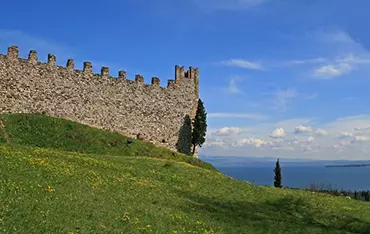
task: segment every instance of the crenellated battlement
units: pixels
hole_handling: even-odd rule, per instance
[[[31,64],[37,64],[38,60],[38,56],[36,51],[32,50],[31,50],[29,54],[29,55],[28,59]],[[9,57],[9,54],[8,55]]]
[[[181,81],[186,78],[187,79],[198,79],[199,75],[199,70],[191,67],[186,71],[184,66],[181,67],[177,65],[175,67],[175,79],[169,79],[167,83],[167,88],[173,89],[177,88],[181,85]],[[110,71],[109,67],[101,67],[101,74],[93,74],[93,64],[86,60],[83,64],[83,68],[82,72],[88,76],[93,77],[99,79],[119,79],[126,80],[126,71],[118,71],[118,76],[116,77],[110,75]],[[24,59],[19,60],[19,48],[13,45],[8,48],[8,53],[4,56],[9,60],[15,62],[24,61]],[[30,64],[42,66],[46,64],[38,61],[38,54],[36,50],[31,50],[27,59]],[[64,67],[58,66],[56,64],[56,56],[53,54],[48,54],[47,63],[46,63],[49,67],[63,69]],[[80,72],[80,70],[75,69],[75,64],[73,59],[68,59],[66,65],[67,71],[71,73],[76,72]],[[144,84],[144,78],[141,74],[136,74],[134,81],[140,84]],[[153,77],[151,84],[154,84],[156,86],[160,86],[160,79],[157,77]],[[156,80],[153,83],[153,78]]]
[[[136,74],[133,80],[127,79],[127,71],[119,70],[117,76],[112,76],[110,68],[105,66],[100,68],[100,74],[93,73],[93,64],[88,61],[83,62],[83,70],[75,69],[75,61],[71,58],[67,60],[65,66],[57,66],[57,57],[53,54],[48,54],[46,63],[40,62],[37,51],[33,50],[29,51],[28,58],[19,58],[19,48],[13,45],[9,47],[6,55],[0,55],[0,113],[37,112],[42,112],[49,115],[69,119],[92,126],[116,131],[128,136],[135,137],[140,133],[147,141],[173,149],[177,149],[178,145],[184,143],[178,142],[180,129],[184,123],[184,117],[188,115],[194,118],[198,97],[199,69],[191,67],[186,70],[184,66],[175,66],[174,78],[167,79],[167,87],[161,87],[160,77],[152,77],[150,83],[145,83],[144,77],[140,74]]]

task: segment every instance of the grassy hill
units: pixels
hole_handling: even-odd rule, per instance
[[[123,136],[115,132],[105,131],[67,120],[58,118],[51,117],[39,114],[2,114],[0,117],[0,144],[17,145],[57,149],[71,152],[90,153],[102,155],[131,156],[142,156],[160,158],[186,162],[195,165],[212,170],[216,170],[211,164],[203,162],[195,158],[169,150],[163,147],[157,147],[151,143],[138,140]]]
[[[188,157],[138,141],[127,146],[127,139],[117,134],[91,128],[68,121],[39,115],[1,115],[0,146],[0,233],[190,233],[370,233],[370,203],[357,201],[321,194],[314,194],[303,191],[254,186],[248,183],[232,179],[214,170],[212,166],[201,162],[191,164]],[[151,157],[141,157],[146,154]]]

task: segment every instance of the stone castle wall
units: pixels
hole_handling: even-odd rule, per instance
[[[83,70],[76,70],[72,59],[68,59],[66,67],[56,66],[56,56],[48,54],[48,63],[39,63],[36,51],[30,51],[28,59],[18,58],[18,47],[10,46],[7,55],[0,55],[0,113],[44,113],[51,116],[60,117],[103,129],[116,131],[124,135],[137,138],[138,134],[145,140],[178,151],[189,144],[189,136],[183,133],[185,118],[188,114],[192,120],[196,111],[198,95],[199,70],[191,67],[186,72],[184,67],[175,66],[175,80],[168,80],[168,87],[160,87],[160,79],[153,76],[151,84],[145,84],[142,75],[136,75],[134,80],[126,80],[126,71],[118,71],[118,77],[111,77],[108,67],[103,67],[100,74],[93,74],[91,62],[84,62]]]

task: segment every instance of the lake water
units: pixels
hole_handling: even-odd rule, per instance
[[[370,167],[325,167],[326,163],[307,163],[301,162],[285,163],[281,163],[282,171],[282,182],[284,186],[299,188],[309,188],[312,183],[330,185],[332,189],[357,190],[370,190]],[[229,162],[228,164],[222,163],[222,161],[214,161],[205,159],[211,163],[222,173],[237,179],[249,181],[257,185],[266,185],[273,186],[274,173],[273,170],[276,162],[260,162],[256,161],[243,164],[239,162],[234,164]]]
[[[299,188],[308,188],[312,183],[328,185],[331,185],[333,189],[337,188],[347,190],[370,190],[370,167],[349,168],[341,167],[342,168],[336,167],[331,168],[310,166],[311,167],[291,167],[282,167],[282,181],[284,186]],[[218,167],[217,169],[224,174],[240,180],[246,180],[252,182],[256,185],[267,185],[272,186],[274,175],[273,168],[269,167]]]

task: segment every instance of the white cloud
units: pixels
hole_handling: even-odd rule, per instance
[[[286,136],[285,132],[283,128],[278,128],[274,130],[269,136],[272,138],[282,138]]]
[[[318,48],[320,45],[332,49],[332,53],[338,53],[340,50],[340,55],[325,61],[326,64],[322,64],[318,67],[314,69],[312,73],[313,77],[324,79],[330,79],[344,75],[359,69],[361,65],[370,64],[370,52],[365,48],[345,31],[341,30],[321,30],[315,32],[311,35],[313,39],[322,44],[318,44]]]
[[[259,114],[241,113],[208,113],[207,116],[209,118],[230,118],[228,119],[237,118],[247,119],[260,120],[266,120],[267,118],[266,116]]]
[[[339,30],[317,30],[311,34],[317,41],[327,43],[336,43],[340,45],[346,44],[346,45],[350,44],[348,45],[358,44],[346,31],[338,29]]]
[[[311,142],[315,141],[315,138],[311,136],[309,138],[308,136],[307,142]]]
[[[230,93],[235,94],[241,93],[240,92],[240,91],[236,84],[235,80],[233,79],[232,78],[229,84],[229,89]]]
[[[223,148],[227,148],[228,146],[227,142],[217,139],[216,140],[214,139],[207,139],[203,146],[207,148],[208,147],[214,147],[218,148],[219,147]]]
[[[364,126],[362,127],[356,127],[352,130],[359,132],[366,132],[370,130],[370,126]]]
[[[340,118],[337,119],[331,122],[324,125],[326,129],[331,129],[331,132],[350,132],[356,129],[364,128],[369,127],[370,119],[370,115],[358,115],[356,116],[351,116]]]
[[[237,82],[241,81],[242,79],[238,77],[232,77],[230,80],[228,90],[231,94],[238,94],[242,93],[239,88],[237,84]]]
[[[281,121],[276,124],[276,126],[281,127],[285,129],[292,129],[299,125],[307,125],[311,123],[314,119],[315,118],[292,118],[294,119],[289,119]]]
[[[278,90],[274,95],[274,99],[275,109],[279,111],[286,111],[291,100],[292,99],[298,96],[298,94],[295,89],[288,89],[284,90]]]
[[[268,155],[290,157],[305,157],[319,159],[369,159],[366,152],[370,152],[370,114],[351,116],[326,121],[327,115],[320,115],[326,113],[319,113],[321,118],[312,118],[293,120],[286,120],[279,123],[271,122],[247,126],[251,131],[247,133],[242,133],[231,140],[238,143],[241,138],[246,145],[230,145],[230,152],[237,152],[232,155],[254,155],[262,157]],[[302,50],[314,56],[288,61],[263,61],[259,61],[265,70],[269,70],[273,64],[281,70],[283,66],[296,66],[289,71],[299,73],[304,79],[309,75],[314,75],[318,78],[330,79],[353,73],[353,78],[360,77],[369,72],[361,73],[362,69],[366,69],[370,63],[370,52],[344,31],[339,30],[332,32],[322,32],[315,35],[317,40],[311,37],[301,40],[308,45]],[[284,89],[274,93],[268,93],[270,103],[273,97],[274,103],[281,110],[285,110],[299,98],[305,100],[309,99],[308,94],[313,94],[312,99],[316,96],[305,87],[301,86],[299,94],[295,89]],[[284,128],[285,138],[270,138],[272,129]],[[279,114],[270,118],[279,118],[287,115]],[[274,85],[286,85],[285,81],[279,84],[277,80]],[[259,147],[247,147],[256,143]],[[280,88],[288,88],[284,86]]]
[[[224,127],[220,129],[215,132],[214,135],[221,136],[225,136],[236,135],[242,133],[242,129],[237,127]]]
[[[341,63],[359,64],[369,64],[370,62],[370,58],[369,56],[363,57],[365,56],[359,57],[361,56],[356,56],[351,53],[346,56],[342,57],[336,59],[336,62]]]
[[[352,142],[362,142],[369,141],[370,138],[367,136],[354,136],[352,140]]]
[[[221,62],[221,64],[227,66],[236,67],[253,70],[263,70],[263,66],[259,63],[257,62],[253,62],[241,59],[229,59],[231,60],[226,60]]]
[[[324,130],[319,128],[320,129],[318,129],[315,131],[316,135],[323,136],[329,135],[328,134],[328,132]]]
[[[297,138],[292,139],[294,140],[287,141],[287,142],[290,146],[291,144],[295,145],[299,144],[299,142]]]
[[[288,145],[281,145],[277,146],[272,146],[271,149],[275,151],[293,151],[294,149],[294,148]]]
[[[327,123],[320,123],[317,118],[304,118],[290,119],[274,123],[269,122],[243,126],[249,131],[244,131],[240,134],[229,136],[226,140],[226,146],[213,148],[212,155],[233,155],[246,156],[251,155],[263,157],[267,155],[273,155],[277,157],[305,158],[318,159],[364,159],[368,158],[367,152],[370,152],[370,133],[367,129],[370,125],[370,115],[359,115],[357,116],[351,116],[337,119]],[[270,129],[277,129],[284,128],[285,138],[270,138]],[[307,134],[295,134],[295,127],[303,125],[303,130]],[[347,137],[343,138],[338,135],[343,132]],[[319,128],[312,129],[313,124]],[[293,129],[293,131],[286,131],[286,129]],[[308,129],[311,129],[311,133]]]
[[[287,61],[282,63],[282,66],[288,66],[303,65],[319,63],[326,62],[327,60],[326,58],[318,57],[319,58],[314,58],[299,60],[293,60]]]
[[[240,140],[236,143],[240,146],[247,145],[252,145],[253,147],[260,148],[263,146],[267,145],[268,143],[264,140],[257,138],[245,138]]]
[[[300,125],[295,128],[295,132],[296,134],[303,133],[308,133],[312,132],[312,128],[309,126]]]
[[[341,141],[338,143],[333,145],[332,147],[340,152],[343,152],[344,150],[350,143],[349,141]]]
[[[310,95],[305,95],[305,98],[309,100],[310,100],[314,99],[318,97],[318,94],[316,93],[314,93]]]
[[[340,134],[340,138],[349,138],[353,137],[353,134],[349,132],[341,132]]]
[[[350,72],[354,68],[348,63],[340,63],[338,64],[331,64],[323,66],[320,67],[315,69],[313,72],[313,76],[319,78],[326,79],[330,79],[332,78],[341,76]]]
[[[342,43],[351,44],[356,43],[350,35],[346,32],[342,30],[320,30],[313,32],[312,36],[313,35],[318,41],[329,43],[334,43],[334,42],[338,43]]]

